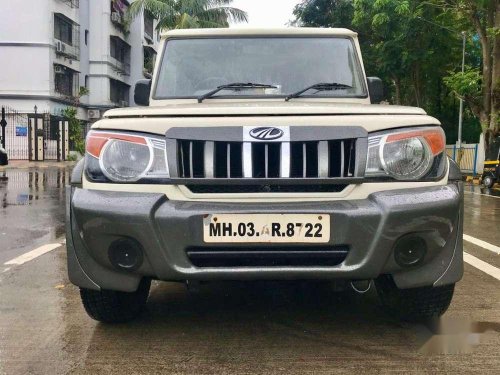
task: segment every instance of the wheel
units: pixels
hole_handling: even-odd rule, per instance
[[[483,185],[487,188],[489,188],[493,187],[494,183],[494,180],[492,176],[488,175],[489,176],[485,176],[482,181]]]
[[[381,276],[375,281],[377,292],[383,306],[388,313],[404,321],[410,321],[414,322],[427,320],[433,318],[439,317],[445,313],[449,306],[453,296],[455,283],[453,284],[437,287],[423,287],[407,289],[398,289],[391,276]]]
[[[149,293],[151,281],[148,279],[143,279],[139,285],[137,291],[130,293],[116,291],[106,290],[97,291],[83,288],[80,288],[81,299],[84,307],[88,315],[92,318],[98,321],[108,323],[121,323],[129,321],[137,317],[144,310]]]

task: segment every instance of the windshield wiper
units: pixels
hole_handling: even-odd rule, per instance
[[[289,101],[290,99],[299,97],[306,92],[310,90],[325,91],[330,91],[342,89],[349,89],[353,87],[345,84],[337,83],[333,82],[335,83],[319,83],[312,85],[294,93],[288,95],[285,99],[285,101]]]
[[[230,89],[242,89],[265,88],[270,88],[275,89],[279,87],[267,84],[253,83],[230,83],[223,85],[219,86],[215,89],[208,92],[198,97],[198,103],[202,103],[206,99],[211,97],[217,93],[223,90]]]

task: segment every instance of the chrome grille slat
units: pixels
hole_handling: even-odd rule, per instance
[[[307,174],[307,148],[306,143],[303,143],[302,146],[302,177],[305,178],[306,178]]]
[[[329,145],[327,141],[320,141],[318,145],[318,176],[324,178],[328,177],[329,173]]]
[[[190,141],[189,144],[189,171],[191,177],[194,177],[193,159],[193,141]]]
[[[280,175],[278,175],[282,178],[289,178],[290,176],[290,152],[291,154],[290,146],[290,142],[283,142],[282,144],[281,142],[281,146],[280,153],[281,151],[280,164]]]
[[[340,167],[341,167],[340,172],[340,176],[343,177],[344,175],[344,167],[345,163],[344,156],[345,155],[344,148],[344,141],[341,141],[341,150],[340,154],[341,158]]]
[[[213,178],[215,177],[214,170],[215,159],[214,158],[214,151],[215,143],[212,141],[206,141],[204,147],[204,176],[207,178]]]
[[[264,153],[264,168],[265,172],[264,175],[267,179],[269,176],[269,145],[267,144],[265,144]]]
[[[253,175],[252,151],[252,143],[250,142],[244,142],[243,145],[243,176],[246,178],[251,178]]]

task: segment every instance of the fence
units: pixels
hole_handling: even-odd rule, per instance
[[[470,173],[476,175],[480,171],[479,158],[479,144],[462,144],[462,151],[461,149],[462,156],[460,162],[460,168],[462,172],[466,173]],[[457,162],[459,158],[459,148],[455,145],[447,145],[446,147],[447,155],[452,159]]]
[[[5,149],[10,160],[31,160],[35,161],[50,160],[66,160],[69,153],[68,146],[68,121],[62,117],[52,115],[48,112],[40,113],[24,113],[9,107],[2,107],[2,121],[6,123],[5,132]]]

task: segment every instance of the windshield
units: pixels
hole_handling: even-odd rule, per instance
[[[234,37],[230,38],[174,39],[167,42],[162,59],[154,99],[185,98],[196,98],[222,85],[238,82],[260,83],[276,86],[276,88],[232,88],[219,91],[212,98],[238,96],[262,97],[285,96],[318,83],[339,83],[350,87],[328,91],[310,90],[302,96],[327,97],[366,97],[366,92],[361,68],[356,56],[353,42],[350,38],[320,37]]]

